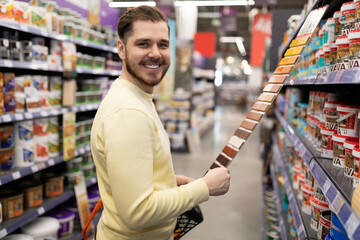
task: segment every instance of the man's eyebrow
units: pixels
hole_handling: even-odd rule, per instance
[[[150,42],[153,40],[146,38],[138,38],[140,39],[136,39],[135,42]],[[169,43],[169,40],[165,39],[161,39],[160,42],[162,42]]]

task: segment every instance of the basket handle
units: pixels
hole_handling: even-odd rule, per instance
[[[85,240],[90,240],[88,239],[86,234],[87,234],[88,227],[90,226],[92,220],[96,214],[101,208],[103,205],[102,201],[100,198],[99,200],[96,204],[90,216],[87,220],[87,221],[84,226],[82,230],[82,235],[84,239]]]

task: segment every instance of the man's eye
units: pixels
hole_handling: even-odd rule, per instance
[[[160,44],[159,43],[159,47],[163,48],[167,48],[170,46],[168,44],[164,43]]]
[[[139,43],[138,46],[144,47],[148,46],[148,43]]]

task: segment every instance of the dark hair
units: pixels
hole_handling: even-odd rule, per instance
[[[145,6],[144,5],[138,7],[129,9],[119,18],[117,28],[118,33],[120,40],[121,40],[126,44],[128,36],[132,32],[133,28],[133,23],[136,21],[140,20],[145,21],[160,22],[162,21],[168,24],[168,20],[165,14],[155,7]]]

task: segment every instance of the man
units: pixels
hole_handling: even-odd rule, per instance
[[[121,77],[116,80],[98,109],[93,125],[91,135],[91,144],[92,152],[97,171],[98,183],[104,208],[97,229],[97,240],[126,239],[165,240],[172,239],[177,216],[197,205],[208,200],[209,196],[226,194],[230,184],[230,175],[228,170],[224,168],[212,169],[202,178],[195,180],[191,178],[174,174],[169,141],[152,101],[153,88],[161,81],[170,64],[169,36],[169,29],[166,16],[156,8],[142,6],[127,11],[119,20],[118,25],[119,38],[118,43],[118,52],[123,64]]]

